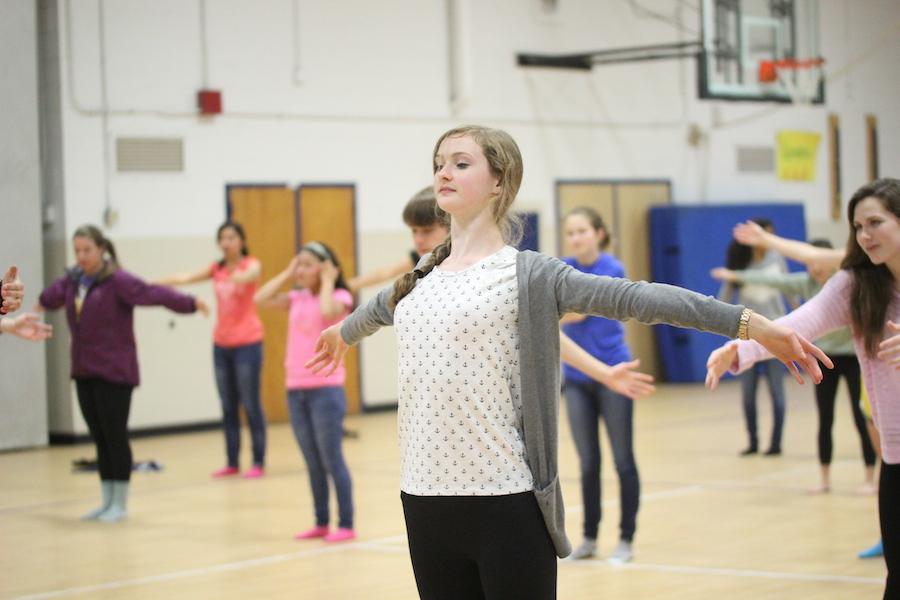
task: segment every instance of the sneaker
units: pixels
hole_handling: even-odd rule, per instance
[[[876,544],[858,553],[858,557],[861,559],[876,558],[883,556],[883,541],[879,540]]]
[[[632,560],[633,556],[632,544],[629,541],[621,540],[613,552],[608,558],[608,562],[612,564],[623,564]]]
[[[334,543],[347,541],[357,538],[354,530],[346,528],[338,528],[324,537],[323,540],[329,543]]]
[[[597,539],[585,538],[581,544],[572,551],[568,558],[571,560],[581,560],[590,558],[595,556],[597,547],[596,540]]]
[[[329,526],[316,526],[308,530],[293,535],[295,540],[304,540],[320,538],[324,538],[329,535]]]
[[[264,467],[257,465],[253,465],[251,468],[243,473],[243,477],[248,479],[252,479],[259,478],[264,476]]]
[[[212,478],[220,478],[238,475],[240,470],[236,467],[229,466],[225,466],[211,473]]]

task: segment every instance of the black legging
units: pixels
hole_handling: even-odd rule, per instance
[[[76,379],[76,384],[79,403],[84,418],[96,447],[100,479],[106,481],[130,481],[132,466],[132,455],[128,435],[128,420],[133,386],[109,382],[98,378]]]
[[[890,464],[882,462],[879,487],[879,511],[881,530],[883,540],[884,556],[888,571],[884,596],[884,600],[897,600],[900,596],[900,464]]]
[[[496,496],[414,496],[401,493],[411,558],[419,594],[422,600],[473,600],[484,599],[551,600],[556,598],[557,560],[554,548],[533,492]]]
[[[844,377],[848,386],[854,423],[859,434],[864,461],[866,466],[874,466],[876,459],[874,448],[868,434],[865,419],[860,408],[860,395],[861,387],[859,363],[855,355],[831,356],[835,369],[827,369],[820,363],[823,378],[821,383],[814,387],[819,416],[818,449],[820,464],[831,465],[833,448],[832,437],[832,428],[834,419],[835,401],[840,378]]]

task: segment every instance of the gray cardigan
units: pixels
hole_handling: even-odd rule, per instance
[[[665,323],[717,333],[730,338],[735,338],[743,307],[730,305],[679,287],[585,274],[554,258],[530,251],[517,254],[517,272],[520,348],[520,367],[524,436],[527,460],[533,476],[536,497],[558,557],[566,557],[572,550],[564,528],[564,509],[557,468],[560,375],[559,320],[563,314],[571,312],[599,316],[622,321],[633,318],[644,323]],[[384,326],[393,325],[393,310],[388,306],[393,287],[387,287],[365,305],[356,309],[343,323],[340,333],[345,342],[352,345]]]

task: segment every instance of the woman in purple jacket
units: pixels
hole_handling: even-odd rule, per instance
[[[119,521],[127,516],[127,498],[132,465],[132,455],[128,437],[128,420],[132,391],[140,383],[133,327],[134,306],[163,306],[178,313],[208,312],[208,307],[201,299],[178,293],[170,288],[148,284],[119,267],[113,245],[96,226],[85,225],[74,231],[73,242],[77,265],[43,291],[39,298],[39,307],[48,311],[65,307],[71,338],[71,376],[75,380],[80,408],[96,446],[102,495],[102,506],[84,516],[84,520]]]

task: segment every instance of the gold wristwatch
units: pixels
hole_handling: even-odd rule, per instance
[[[743,340],[749,340],[749,321],[754,311],[749,308],[744,308],[741,314],[737,334],[738,339]]]

